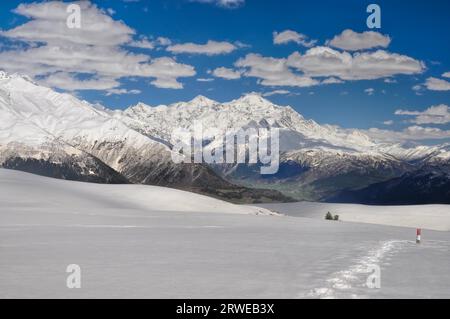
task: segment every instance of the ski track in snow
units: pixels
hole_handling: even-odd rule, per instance
[[[373,265],[381,266],[384,260],[388,257],[393,255],[408,245],[413,243],[412,241],[402,240],[391,240],[381,242],[377,247],[369,251],[368,254],[356,260],[354,264],[347,269],[333,273],[326,281],[326,286],[324,287],[314,289],[305,295],[299,296],[302,298],[315,298],[324,299],[347,298],[352,298],[356,299],[365,297],[356,293],[355,290],[362,289],[369,289],[366,283],[368,276],[372,273],[370,267]]]

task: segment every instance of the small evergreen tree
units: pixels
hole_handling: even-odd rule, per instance
[[[335,215],[334,218],[335,221],[339,221],[339,215]]]
[[[328,212],[325,217],[326,220],[333,220],[333,215],[329,212]]]

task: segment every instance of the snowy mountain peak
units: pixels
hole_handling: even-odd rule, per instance
[[[146,104],[141,102],[139,102],[139,103],[133,106],[130,106],[127,110],[126,108],[125,112],[141,112],[146,113],[152,109],[152,106]]]
[[[0,80],[9,79],[10,79],[10,77],[8,73],[2,70],[0,70]]]
[[[213,106],[219,104],[218,102],[201,95],[199,95],[197,96],[189,102],[189,104],[193,104],[202,107],[208,107]]]
[[[10,91],[25,92],[25,91],[30,92],[36,92],[45,90],[47,91],[51,89],[41,86],[37,83],[29,76],[17,73],[10,74],[4,71],[0,71],[0,88]]]
[[[195,123],[199,121],[206,127],[214,127],[224,132],[230,128],[259,127],[276,127],[282,130],[281,137],[284,150],[317,146],[350,150],[367,151],[375,146],[368,136],[359,131],[347,130],[328,125],[321,125],[312,120],[307,120],[292,108],[288,106],[281,106],[274,104],[257,93],[250,93],[230,102],[222,104],[202,96],[197,97],[189,102],[181,102],[159,107],[151,107],[141,104],[116,115],[118,119],[145,135],[165,140],[169,139],[174,129],[180,127],[189,128]]]
[[[230,102],[230,104],[239,104],[237,103],[244,104],[254,106],[263,106],[261,107],[268,106],[273,106],[274,104],[268,100],[264,98],[259,94],[255,92],[253,92],[245,95],[234,101]]]
[[[10,75],[6,72],[0,70],[0,108],[8,112],[0,116],[1,122],[11,122],[10,118],[18,116],[42,130],[72,143],[74,139],[89,142],[107,138],[110,142],[126,137],[135,136],[133,143],[141,146],[148,144],[148,140],[168,141],[175,128],[191,128],[198,120],[206,127],[214,127],[223,132],[231,128],[260,127],[275,127],[281,129],[280,135],[284,151],[310,148],[335,149],[368,153],[387,153],[399,158],[414,158],[426,156],[437,151],[425,146],[422,149],[405,149],[401,146],[377,144],[361,130],[348,130],[335,126],[319,124],[312,120],[307,120],[291,107],[277,105],[264,98],[259,93],[250,93],[227,103],[220,103],[201,95],[188,102],[182,102],[154,107],[141,102],[123,111],[110,111],[99,106],[92,105],[68,94],[62,94],[32,82],[28,77],[16,74]],[[448,156],[448,149],[441,156]],[[11,136],[8,131],[4,136]]]
[[[31,77],[27,75],[21,74],[16,73],[16,74],[12,75],[14,76],[37,86],[38,84],[38,83],[34,81]]]
[[[24,74],[16,73],[10,74],[7,72],[3,70],[0,70],[0,80],[23,80],[27,82],[29,82],[35,85],[39,85],[29,76]]]
[[[111,112],[99,105],[93,105],[85,101],[80,100],[69,94],[59,93],[49,88],[41,86],[30,81],[28,77],[16,74],[10,75],[3,71],[4,80],[0,81],[0,146],[15,142],[24,144],[30,140],[35,145],[45,144],[48,140],[59,141],[93,154],[114,169],[120,166],[119,157],[124,156],[117,147],[114,153],[107,149],[100,149],[101,147],[108,148],[108,145],[119,145],[123,148],[123,152],[137,149],[146,151],[155,150],[156,154],[169,154],[169,149],[164,145],[131,129],[123,123],[111,116]]]

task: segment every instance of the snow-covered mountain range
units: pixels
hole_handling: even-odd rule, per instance
[[[191,101],[153,107],[142,103],[122,111],[113,112],[114,117],[136,130],[147,136],[156,137],[169,143],[171,132],[180,127],[191,129],[196,122],[201,122],[204,127],[216,127],[225,135],[230,128],[273,127],[280,129],[281,164],[279,172],[271,176],[260,176],[258,165],[214,165],[214,169],[231,181],[253,187],[274,188],[296,199],[317,200],[324,200],[343,190],[359,189],[374,183],[386,181],[418,169],[425,165],[448,165],[450,157],[450,145],[405,147],[398,143],[379,142],[358,129],[345,129],[335,126],[319,124],[312,120],[306,119],[289,106],[277,106],[254,92],[227,103],[220,103],[199,95]]]
[[[202,192],[221,197],[224,189],[229,197],[238,198],[246,196],[286,199],[275,191],[252,191],[242,187],[237,187],[220,177],[209,166],[198,164],[176,164],[172,162],[171,150],[167,145],[151,137],[142,134],[129,127],[121,121],[111,116],[109,110],[81,101],[72,95],[59,93],[45,87],[39,86],[27,77],[15,74],[11,75],[1,72],[0,77],[0,162],[3,167],[27,171],[60,178],[93,182],[120,183],[126,182],[168,186]]]
[[[239,199],[244,193],[246,198],[287,200],[278,191],[297,199],[324,200],[339,191],[363,188],[373,183],[387,181],[428,165],[447,165],[450,158],[449,145],[406,148],[399,144],[379,143],[361,131],[320,124],[306,119],[292,108],[276,105],[254,93],[246,95],[228,103],[220,103],[199,95],[191,101],[153,107],[142,103],[124,110],[112,110],[80,100],[69,94],[60,93],[37,84],[25,76],[0,72],[0,162],[3,167],[29,171],[55,177],[96,182],[117,183],[132,182],[168,186],[194,190],[228,198]],[[281,163],[279,172],[272,176],[260,176],[257,165],[234,165],[178,164],[172,163],[171,136],[176,128],[190,128],[199,121],[205,127],[214,127],[224,134],[230,129],[275,127],[280,130]],[[275,191],[252,191],[248,188],[269,188]]]
[[[256,93],[251,93],[227,103],[220,103],[200,95],[188,102],[182,102],[169,105],[150,106],[142,103],[130,107],[124,111],[115,111],[113,116],[143,134],[169,141],[171,133],[177,128],[192,128],[195,122],[201,122],[204,127],[212,127],[217,128],[224,132],[231,128],[260,127],[275,127],[280,129],[282,151],[288,151],[318,149],[329,152],[379,155],[384,154],[392,155],[400,159],[414,160],[423,158],[430,155],[442,154],[446,152],[446,156],[450,157],[450,153],[442,147],[434,147],[420,146],[413,148],[405,148],[398,144],[378,143],[360,130],[354,129],[344,129],[337,126],[327,125],[321,125],[310,119],[308,120],[289,106],[281,106],[274,104]]]

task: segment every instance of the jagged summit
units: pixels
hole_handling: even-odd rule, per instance
[[[138,104],[130,106],[124,111],[129,112],[146,112],[149,110],[151,110],[152,106],[146,104],[141,102],[138,103]]]
[[[240,104],[238,103],[245,104],[255,106],[271,106],[274,104],[273,103],[266,99],[260,94],[256,92],[252,92],[246,94],[239,98],[228,103],[226,104]]]
[[[10,77],[9,74],[5,71],[4,70],[0,70],[0,80],[7,79],[11,78]]]
[[[387,153],[399,158],[411,159],[424,157],[436,153],[436,149],[425,146],[413,149],[404,148],[396,144],[378,144],[360,130],[350,130],[328,125],[321,125],[310,119],[306,119],[291,107],[277,105],[257,93],[253,92],[226,103],[221,103],[200,95],[189,101],[154,107],[144,103],[139,103],[123,111],[112,111],[92,105],[69,94],[59,93],[33,82],[27,76],[0,71],[0,93],[3,100],[2,109],[9,109],[14,114],[32,119],[34,125],[45,131],[59,137],[63,136],[68,139],[81,137],[94,141],[106,136],[114,139],[116,135],[126,136],[131,135],[136,136],[135,144],[140,145],[147,143],[147,139],[168,141],[174,129],[181,127],[188,128],[200,121],[206,127],[214,127],[224,131],[228,129],[253,126],[276,127],[282,129],[283,150],[290,151],[307,147],[316,147],[354,151],[366,153]],[[3,115],[3,122],[9,116]]]
[[[23,81],[27,82],[36,86],[38,86],[38,85],[30,76],[23,74],[17,73],[13,73],[11,74],[3,70],[0,70],[0,81],[4,80]]]
[[[202,95],[199,95],[197,96],[189,102],[188,103],[203,107],[208,106],[213,106],[217,104],[219,104],[219,102],[213,100],[206,97]]]
[[[123,153],[138,148],[155,148],[161,156],[165,152],[167,158],[171,152],[165,145],[156,142],[150,138],[131,129],[122,122],[113,118],[107,110],[103,110],[97,105],[92,105],[69,94],[55,92],[50,89],[28,81],[27,77],[16,75],[9,75],[3,71],[4,80],[0,82],[0,146],[7,146],[13,143],[19,144],[23,147],[42,145],[55,141],[89,153],[101,159],[116,170],[120,168],[119,158],[123,155],[118,148],[112,153],[108,146],[116,144],[123,148]]]
[[[373,143],[368,136],[359,131],[345,130],[335,126],[321,125],[310,119],[306,119],[292,108],[288,106],[282,106],[275,104],[256,93],[249,93],[237,99],[224,103],[217,102],[203,96],[199,96],[188,102],[180,102],[171,104],[167,106],[153,107],[141,103],[122,112],[118,112],[116,116],[129,126],[146,135],[153,136],[167,140],[175,128],[188,128],[197,122],[201,122],[206,127],[214,127],[224,131],[231,128],[237,128],[253,126],[270,127],[276,127],[282,129],[286,142],[285,147],[289,149],[302,147],[306,145],[317,144],[320,140],[322,145],[328,144],[331,148],[340,147],[361,151],[373,146]]]

